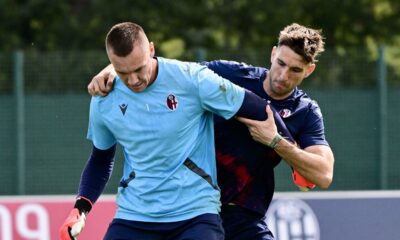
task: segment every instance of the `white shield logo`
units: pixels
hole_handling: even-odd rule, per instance
[[[276,239],[277,240],[320,240],[320,233],[318,221],[313,211],[305,202],[298,199],[276,199],[270,206],[266,216],[267,220],[268,227],[273,233]]]

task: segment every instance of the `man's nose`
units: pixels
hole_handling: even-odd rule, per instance
[[[285,80],[285,81],[289,79],[289,71],[287,70],[282,70],[280,78],[281,80]]]
[[[139,80],[136,74],[130,74],[128,77],[128,83],[129,85],[133,85],[137,84]]]

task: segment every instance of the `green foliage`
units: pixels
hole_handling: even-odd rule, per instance
[[[33,47],[40,50],[93,49],[102,49],[105,35],[108,29],[114,24],[121,21],[135,21],[144,27],[154,41],[159,42],[178,37],[182,38],[188,48],[199,46],[209,49],[233,49],[248,48],[272,45],[275,41],[280,29],[292,22],[297,22],[317,28],[322,28],[327,38],[327,45],[334,46],[357,46],[364,45],[366,36],[373,36],[374,40],[383,43],[392,43],[394,38],[399,35],[400,23],[399,15],[400,11],[400,2],[393,0],[362,0],[346,1],[340,0],[328,1],[310,0],[306,1],[292,0],[273,0],[268,2],[261,0],[196,0],[176,1],[154,0],[137,0],[133,1],[125,0],[114,1],[98,0],[63,0],[51,1],[43,0],[22,0],[18,1],[2,0],[0,4],[0,8],[8,10],[0,13],[0,29],[4,33],[0,37],[1,50],[11,50],[16,48],[29,49]]]
[[[400,0],[355,0],[351,1],[337,0],[328,1],[310,0],[306,1],[294,0],[228,0],[193,0],[177,1],[155,0],[119,0],[115,1],[97,0],[59,0],[55,1],[39,0],[1,0],[0,5],[0,32],[0,53],[21,49],[30,52],[72,51],[93,50],[104,51],[104,39],[109,28],[117,22],[126,21],[134,21],[143,26],[150,38],[156,45],[158,55],[176,57],[185,60],[196,60],[222,58],[227,57],[256,64],[260,62],[267,67],[270,49],[276,42],[280,30],[290,23],[295,22],[323,30],[327,49],[334,49],[331,53],[325,55],[338,57],[329,59],[322,57],[320,64],[330,66],[332,80],[323,82],[329,86],[346,86],[350,81],[340,79],[347,74],[356,75],[360,68],[353,68],[356,64],[372,65],[377,60],[373,58],[375,50],[371,50],[371,46],[386,45],[390,51],[398,49],[400,34]],[[365,76],[361,74],[349,84],[356,86],[370,86],[374,81],[365,81]],[[389,53],[388,59],[393,69],[400,69],[399,57],[398,53]],[[394,81],[400,82],[398,71],[389,71],[394,73]],[[70,64],[64,59],[60,59],[60,64]],[[214,53],[226,53],[219,56]],[[80,64],[84,63],[84,59],[80,59]],[[322,83],[322,79],[314,81]],[[0,80],[5,77],[0,74]]]

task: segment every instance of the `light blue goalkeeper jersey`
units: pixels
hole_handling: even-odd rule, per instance
[[[114,89],[105,97],[96,96],[91,99],[88,137],[97,149],[107,149],[118,142],[122,148],[125,159],[123,176],[118,190],[117,201],[118,206],[115,218],[149,222],[169,222],[185,220],[206,213],[218,213],[220,209],[220,192],[217,185],[213,125],[213,112],[227,119],[232,117],[239,109],[244,99],[244,89],[233,84],[217,75],[207,68],[196,63],[183,62],[158,57],[158,74],[156,80],[142,92],[136,93],[127,88],[118,77],[115,82]]]

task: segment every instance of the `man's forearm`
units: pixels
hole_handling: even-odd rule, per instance
[[[308,147],[304,150],[299,148],[294,144],[291,143],[284,139],[278,143],[274,149],[288,164],[294,168],[305,178],[311,182],[314,183],[321,188],[327,188],[331,184],[333,176],[333,161],[334,161],[332,152],[328,146],[320,145],[316,145]]]
[[[92,153],[84,169],[82,174],[80,183],[78,196],[82,196],[94,203],[98,198],[102,192],[105,186],[108,181],[112,171],[114,162],[114,158],[116,146],[115,145],[110,148],[106,150],[100,150],[93,146]]]

